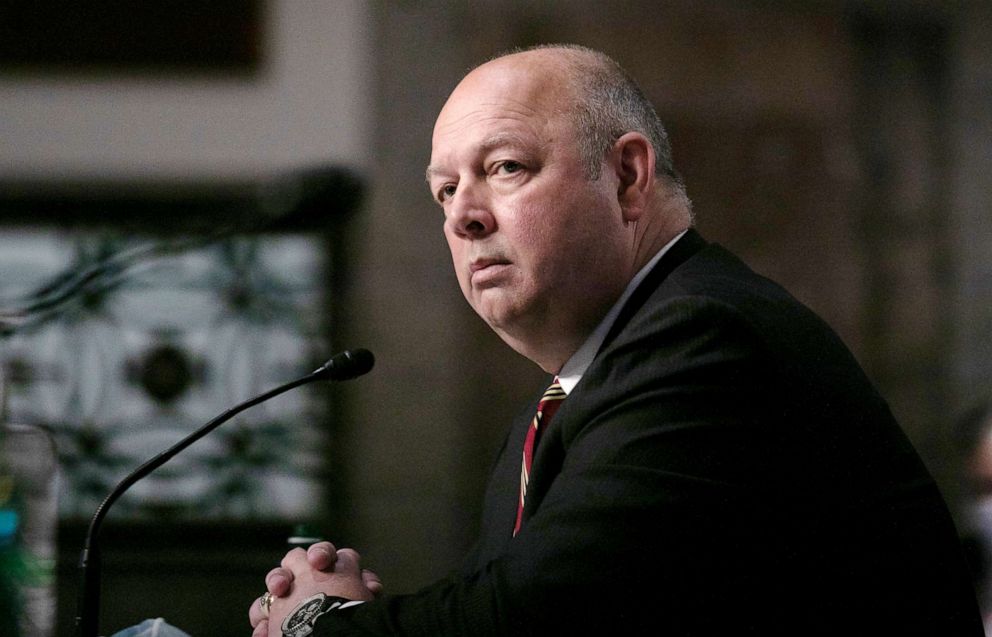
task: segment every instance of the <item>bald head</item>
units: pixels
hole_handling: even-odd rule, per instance
[[[535,65],[543,66],[549,79],[556,80],[568,88],[568,100],[560,102],[560,107],[568,113],[573,122],[589,176],[594,178],[600,169],[602,158],[616,139],[626,132],[635,131],[642,133],[651,141],[656,155],[656,174],[681,189],[682,183],[673,163],[670,142],[666,131],[653,106],[633,79],[616,61],[601,52],[577,45],[558,44],[538,46],[519,50],[493,58],[491,62],[531,56]]]
[[[634,84],[605,56],[582,48],[544,47],[500,56],[472,70],[453,91],[435,123],[428,179],[435,199],[445,211],[445,233],[462,290],[470,304],[506,342],[546,370],[556,372],[596,326],[633,277],[662,246],[690,223],[688,208],[675,194],[679,189],[670,167],[656,167],[657,145],[669,157],[667,141],[654,113]]]

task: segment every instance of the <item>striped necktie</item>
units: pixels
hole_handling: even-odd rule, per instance
[[[513,531],[515,537],[519,531],[522,523],[522,517],[534,452],[541,434],[549,425],[552,418],[566,395],[556,376],[553,382],[544,393],[537,407],[536,413],[527,432],[522,456],[522,460],[519,498],[516,519]]]

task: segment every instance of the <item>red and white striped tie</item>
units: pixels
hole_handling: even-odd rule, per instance
[[[522,522],[523,511],[534,453],[540,436],[549,425],[552,418],[566,395],[556,376],[553,383],[546,390],[538,404],[536,413],[527,432],[524,445],[521,470],[520,491],[516,519],[513,531],[514,537],[519,532]]]

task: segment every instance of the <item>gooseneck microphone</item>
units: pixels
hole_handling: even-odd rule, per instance
[[[79,562],[80,576],[80,586],[76,619],[76,637],[98,637],[100,593],[100,556],[98,540],[102,522],[111,506],[133,485],[198,440],[244,410],[297,387],[318,381],[340,381],[352,379],[368,373],[374,365],[374,358],[371,352],[365,349],[341,351],[318,369],[308,375],[275,388],[248,400],[224,412],[168,449],[147,461],[122,480],[99,505],[90,523]]]

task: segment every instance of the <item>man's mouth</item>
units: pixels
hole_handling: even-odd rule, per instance
[[[486,258],[480,258],[473,260],[470,264],[470,272],[473,274],[478,271],[486,269],[492,266],[503,265],[509,264],[506,259],[492,257],[488,257]]]
[[[510,262],[504,258],[489,257],[485,258],[478,258],[472,261],[469,266],[470,274],[470,279],[473,286],[480,287],[488,287],[496,284],[500,281],[501,275]]]

